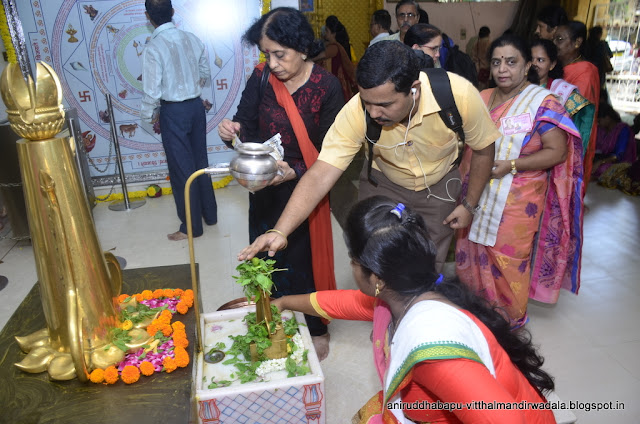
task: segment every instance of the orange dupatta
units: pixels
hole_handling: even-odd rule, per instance
[[[308,218],[311,244],[313,276],[316,290],[335,290],[336,286],[334,270],[334,260],[329,197],[327,194],[313,210]],[[268,79],[274,90],[278,104],[284,108],[291,123],[308,170],[318,158],[319,153],[309,138],[304,122],[292,97],[283,83],[271,74]],[[264,63],[257,66],[264,68]]]

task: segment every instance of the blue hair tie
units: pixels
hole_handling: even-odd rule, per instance
[[[402,203],[399,203],[389,212],[395,215],[400,219],[402,218],[402,212],[404,211],[405,207],[406,206]]]
[[[435,285],[436,286],[437,286],[442,283],[442,282],[444,278],[445,277],[441,274],[439,274],[439,278],[436,280]]]

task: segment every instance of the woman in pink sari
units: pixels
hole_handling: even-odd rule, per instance
[[[456,279],[445,279],[435,271],[435,244],[429,239],[424,219],[403,205],[383,196],[374,196],[357,203],[349,213],[345,230],[345,239],[351,260],[352,273],[360,290],[321,291],[307,295],[284,296],[272,302],[280,309],[292,309],[326,318],[373,321],[373,344],[375,365],[383,388],[353,417],[352,422],[362,424],[405,424],[415,422],[460,423],[555,423],[552,411],[544,408],[546,400],[541,391],[553,390],[553,380],[541,367],[543,360],[536,352],[526,332],[511,332],[507,321],[485,301],[472,293]],[[532,402],[544,407],[519,410],[497,410],[474,408],[480,402],[490,403],[495,402]],[[403,405],[416,403],[419,407],[414,409]],[[344,416],[339,422],[349,422]]]
[[[502,308],[507,314],[514,329],[526,324],[527,303],[530,296],[544,302],[553,303],[557,300],[560,288],[567,288],[576,294],[579,286],[582,211],[581,206],[582,158],[579,134],[563,106],[550,91],[537,85],[537,74],[531,70],[531,50],[522,39],[512,35],[504,35],[492,43],[490,64],[493,79],[498,86],[494,89],[484,90],[481,95],[502,135],[496,142],[496,158],[490,181],[483,192],[471,226],[458,233],[456,252],[457,273],[460,279],[478,294]],[[470,153],[466,151],[460,167],[465,192],[470,164]]]

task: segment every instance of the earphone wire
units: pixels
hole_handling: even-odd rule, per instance
[[[457,200],[452,197],[448,188],[448,184],[452,181],[457,181],[461,182],[460,178],[452,178],[447,181],[445,185],[445,188],[448,199],[440,197],[432,193],[427,181],[426,175],[420,159],[417,153],[414,149],[411,149],[419,164],[423,177],[425,186],[428,192],[427,199],[432,197],[445,202],[451,202],[455,203]],[[370,143],[381,149],[396,149],[394,153],[398,158],[397,149],[398,147],[407,145],[408,134],[413,111],[416,105],[415,96],[416,92],[412,91],[413,103],[409,112],[407,124],[403,142],[392,146],[382,146],[377,144],[377,140],[375,141],[371,140],[367,135],[365,130],[365,139]],[[367,112],[366,107],[364,113],[365,128],[366,128],[366,118]]]

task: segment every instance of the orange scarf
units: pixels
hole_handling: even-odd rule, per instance
[[[327,194],[311,213],[308,219],[311,244],[313,276],[316,290],[336,290],[334,270],[334,260],[329,198]],[[292,97],[283,83],[272,74],[268,78],[274,90],[278,104],[284,108],[293,128],[295,134],[307,168],[308,170],[318,158],[319,153],[309,138],[304,122]],[[258,68],[264,68],[264,64],[260,64]]]

